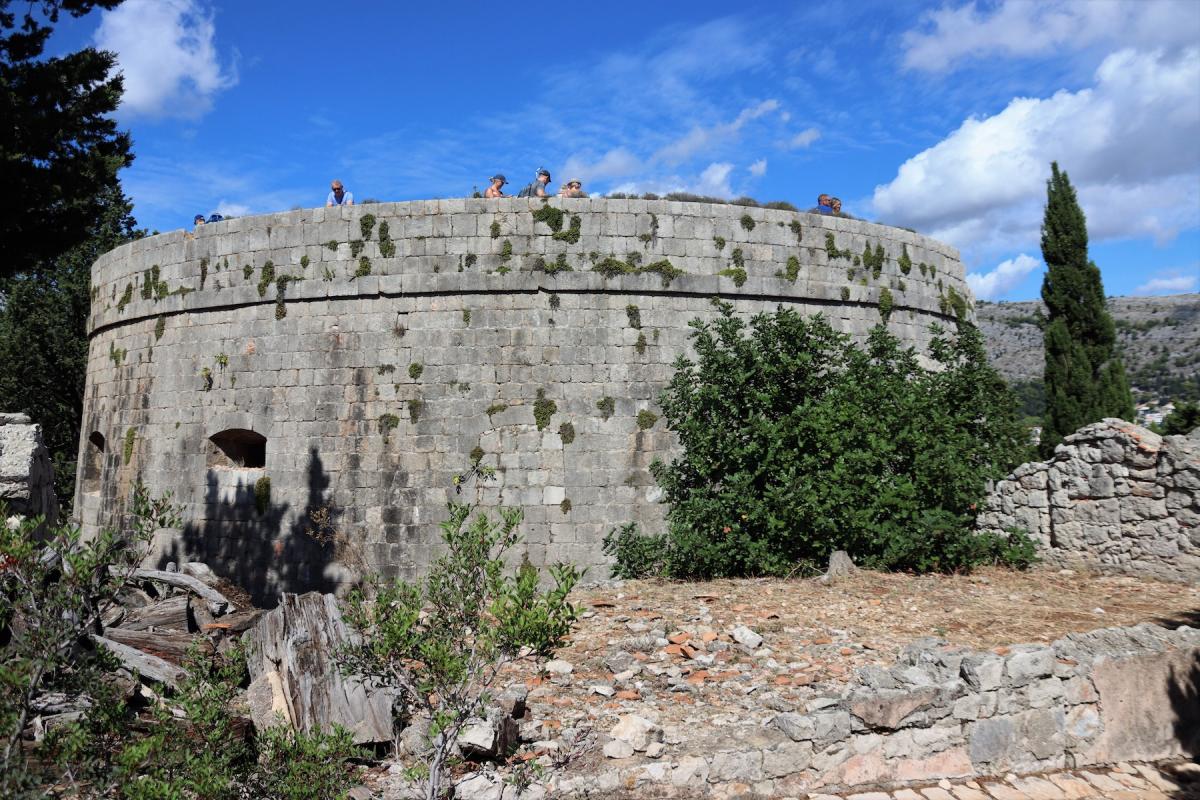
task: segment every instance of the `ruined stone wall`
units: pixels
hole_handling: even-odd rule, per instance
[[[1200,745],[1200,630],[1184,626],[1173,630],[1149,624],[1069,635],[1051,644],[1025,644],[979,651],[928,638],[911,644],[892,667],[866,666],[837,694],[810,700],[804,708],[792,708],[776,695],[764,693],[764,713],[685,733],[696,755],[561,779],[557,786],[568,797],[597,796],[635,785],[663,797],[726,797],[735,794],[750,797],[785,797],[873,786],[927,785],[943,778],[964,778],[1057,770],[1128,761],[1154,761],[1193,756]],[[675,742],[685,732],[666,730],[666,741]],[[696,743],[707,738],[712,744],[703,750]]]
[[[49,525],[56,525],[60,508],[54,490],[52,461],[43,440],[40,425],[35,424],[27,415],[16,413],[0,413],[0,502],[4,503],[9,513],[27,517],[42,516]]]
[[[188,529],[162,538],[161,561],[201,559],[266,597],[279,588],[333,590],[364,566],[411,576],[428,563],[448,499],[520,506],[526,515],[524,552],[534,565],[569,559],[587,567],[601,564],[600,540],[611,527],[633,519],[656,529],[663,511],[647,466],[676,444],[656,415],[655,397],[673,373],[672,362],[689,348],[689,320],[714,316],[710,298],[720,295],[746,315],[787,305],[805,314],[823,313],[837,329],[860,336],[880,320],[880,299],[893,305],[888,327],[906,342],[925,349],[931,323],[951,324],[956,310],[970,315],[969,296],[956,250],[908,231],[847,219],[735,206],[628,200],[463,200],[459,199],[306,210],[227,221],[132,242],[101,257],[93,267],[93,309],[76,512],[88,530],[115,520],[136,479],[183,502]],[[317,547],[306,533],[342,533],[343,546]],[[243,431],[241,443],[219,449],[211,438],[226,431]],[[498,472],[489,482],[470,475],[475,459]],[[329,508],[328,523],[314,524],[311,512]],[[266,437],[259,454],[246,436]]]
[[[988,510],[978,518],[980,529],[998,533],[1014,528],[1024,529],[1036,540],[1043,559],[1062,566],[1133,574],[1172,580],[1200,581],[1200,431],[1187,436],[1162,437],[1143,427],[1117,419],[1108,419],[1085,427],[1065,438],[1049,461],[1023,464],[1007,479],[998,483],[989,498]]]

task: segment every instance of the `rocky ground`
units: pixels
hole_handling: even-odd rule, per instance
[[[524,686],[526,710],[518,724],[522,748],[501,773],[474,775],[469,797],[489,798],[504,779],[552,785],[581,797],[646,796],[665,785],[682,798],[691,784],[701,788],[721,770],[728,785],[736,785],[747,767],[735,759],[726,765],[711,757],[734,742],[752,752],[760,738],[765,760],[751,772],[770,774],[770,752],[781,752],[778,733],[768,724],[784,711],[812,712],[833,704],[856,674],[893,667],[915,641],[938,640],[1006,654],[1014,642],[1048,643],[1068,633],[1150,621],[1170,626],[1196,623],[1200,615],[1200,587],[1042,568],[1024,572],[995,569],[964,576],[915,576],[861,572],[825,584],[820,579],[715,581],[695,584],[635,581],[579,592],[578,600],[586,610],[570,645],[539,674],[513,673],[507,680]],[[379,776],[387,796],[400,796],[396,766],[389,777]],[[651,775],[651,782],[639,787],[637,775]],[[963,793],[948,797],[972,798],[965,783]]]
[[[1128,372],[1136,387],[1169,400],[1178,393],[1178,388],[1189,381],[1194,390],[1200,372],[1200,294],[1183,294],[1163,297],[1117,297],[1109,299],[1109,307],[1117,326],[1118,342]],[[985,335],[990,359],[1010,381],[1040,380],[1043,368],[1042,332],[1038,323],[1044,311],[1040,301],[977,304],[977,320]]]

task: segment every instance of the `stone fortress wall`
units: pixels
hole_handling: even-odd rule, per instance
[[[860,337],[890,308],[889,329],[919,349],[927,347],[931,322],[951,328],[956,314],[973,313],[956,250],[908,231],[855,220],[732,205],[610,199],[496,200],[457,199],[312,209],[230,220],[135,241],[102,256],[94,265],[90,351],[75,509],[86,531],[117,520],[136,479],[182,503],[188,527],[161,536],[159,561],[201,559],[268,599],[280,588],[333,590],[366,568],[413,576],[434,556],[447,499],[520,506],[526,521],[521,555],[537,566],[565,559],[593,568],[603,563],[601,540],[610,528],[628,520],[659,529],[664,511],[648,466],[675,446],[654,402],[689,343],[688,321],[716,315],[710,299],[718,295],[746,314],[788,306],[804,314],[822,313],[839,329]],[[492,481],[471,474],[475,462],[498,470]],[[337,535],[338,542],[319,546],[309,532]]]

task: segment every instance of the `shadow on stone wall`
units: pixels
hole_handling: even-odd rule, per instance
[[[211,468],[206,474],[205,519],[200,523],[188,523],[171,549],[160,557],[160,567],[171,561],[203,560],[218,574],[244,589],[259,607],[274,608],[281,592],[333,592],[339,583],[329,574],[334,550],[319,543],[310,535],[310,512],[327,507],[332,520],[339,514],[325,498],[332,481],[315,446],[310,451],[307,469],[307,503],[304,511],[287,527],[283,522],[291,508],[289,503],[272,502],[261,516],[255,506],[253,481],[238,484],[231,500],[229,488],[222,490],[220,476]]]
[[[1200,756],[1200,660],[1195,660],[1186,671],[1172,669],[1167,691],[1175,717],[1174,733],[1184,753],[1194,761]],[[1195,800],[1200,797],[1200,784],[1195,773],[1167,766],[1164,770],[1181,788],[1168,794],[1173,800]]]

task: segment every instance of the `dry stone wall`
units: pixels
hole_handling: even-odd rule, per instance
[[[1108,419],[1085,427],[1063,440],[1049,461],[1023,464],[1006,480],[999,482],[989,497],[988,510],[978,518],[981,530],[999,533],[1018,527],[1035,538],[1044,559],[1062,566],[1133,574],[1172,580],[1200,582],[1200,428],[1189,436],[1162,437],[1143,427],[1117,419]]]
[[[640,758],[630,766],[559,780],[557,787],[566,797],[602,796],[633,788],[662,797],[802,797],[809,793],[933,783],[942,778],[961,778],[1056,770],[1127,761],[1157,761],[1194,755],[1200,745],[1200,631],[1186,626],[1171,630],[1153,624],[1069,635],[1051,644],[1026,644],[980,651],[926,638],[912,643],[892,667],[864,666],[840,694],[817,698],[802,708],[790,708],[778,695],[762,692],[762,714],[722,719],[710,729],[657,729],[655,737],[667,743],[666,753],[656,760]],[[613,740],[626,736],[627,723],[609,731]]]
[[[113,522],[138,478],[184,503],[188,529],[161,538],[161,561],[204,560],[269,599],[280,588],[334,590],[365,568],[412,576],[429,561],[448,499],[520,506],[526,515],[524,556],[536,565],[567,559],[588,567],[602,564],[600,541],[609,528],[633,519],[655,529],[663,512],[647,466],[676,444],[657,416],[655,398],[689,344],[689,321],[714,315],[710,299],[719,295],[747,314],[788,306],[806,314],[822,313],[839,329],[860,337],[890,308],[889,329],[919,349],[927,347],[930,323],[952,324],[956,314],[973,313],[956,250],[907,231],[854,220],[756,208],[638,200],[463,200],[459,199],[306,210],[232,220],[136,241],[102,256],[93,267],[90,355],[76,511],[87,530]],[[496,469],[494,480],[481,479],[474,464]]]
[[[10,513],[27,517],[42,516],[50,526],[57,522],[59,507],[53,484],[53,467],[49,453],[44,444],[40,426],[33,423],[27,415],[16,413],[0,413],[0,500]]]

